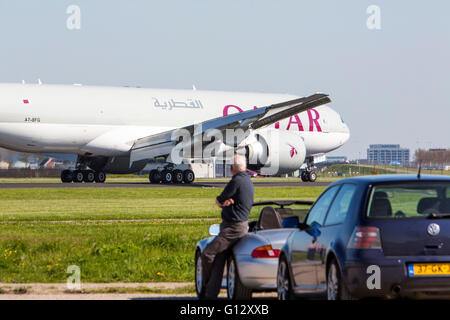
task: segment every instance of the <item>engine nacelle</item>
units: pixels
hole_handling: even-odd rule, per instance
[[[299,136],[292,133],[276,130],[269,130],[265,131],[259,131],[248,140],[246,147],[246,154],[248,165],[248,169],[259,172],[265,175],[287,174],[299,169],[305,160],[306,154],[306,149],[303,139]]]

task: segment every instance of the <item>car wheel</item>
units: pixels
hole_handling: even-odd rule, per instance
[[[203,274],[202,263],[201,254],[200,250],[197,250],[195,256],[195,285],[196,293],[198,298],[202,298],[204,296],[203,279]]]
[[[279,263],[278,267],[277,276],[277,296],[278,300],[291,300],[293,297],[292,282],[291,284],[289,269],[288,264],[285,258],[282,258]]]
[[[342,275],[338,266],[336,260],[332,260],[328,269],[327,276],[327,300],[352,300],[354,299],[349,292],[343,280]]]
[[[229,299],[234,300],[247,300],[251,299],[252,295],[252,291],[244,286],[241,281],[239,275],[236,265],[236,262],[234,256],[232,256],[229,261],[228,265],[227,276],[227,295]]]

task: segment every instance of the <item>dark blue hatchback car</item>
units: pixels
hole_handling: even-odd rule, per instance
[[[278,299],[289,299],[300,293],[319,292],[327,293],[328,299],[351,299],[369,297],[380,297],[384,298],[450,295],[450,177],[436,176],[382,175],[344,179],[336,182],[327,187],[314,204],[297,231],[293,232],[288,239],[280,254],[277,278]]]

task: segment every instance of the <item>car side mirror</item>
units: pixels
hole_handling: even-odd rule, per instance
[[[298,228],[301,230],[304,230],[308,228],[308,225],[307,224],[303,222],[299,222],[298,224]]]
[[[217,236],[220,232],[220,225],[218,224],[214,224],[209,227],[209,234],[212,236]]]
[[[319,223],[315,222],[305,231],[309,234],[314,237],[316,237],[320,236],[321,233],[319,229],[322,226]]]
[[[320,236],[321,233],[319,229],[317,228],[312,227],[312,228],[307,229],[306,232],[310,235],[314,237],[316,237]]]

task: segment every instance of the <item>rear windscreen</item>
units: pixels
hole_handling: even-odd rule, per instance
[[[370,195],[367,216],[373,218],[425,218],[432,214],[438,215],[443,214],[450,214],[450,183],[426,182],[417,181],[419,182],[400,184],[377,185],[373,187]]]

